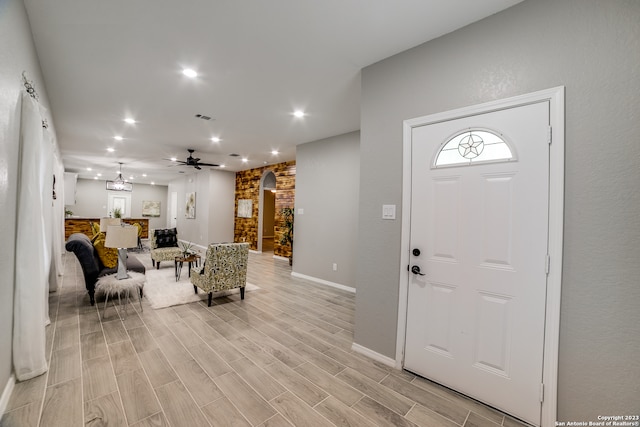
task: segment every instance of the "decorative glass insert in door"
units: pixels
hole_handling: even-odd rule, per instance
[[[484,129],[468,129],[461,132],[457,133],[443,144],[437,154],[434,163],[434,167],[466,165],[478,163],[508,161],[515,161],[514,151],[503,137],[491,131]]]

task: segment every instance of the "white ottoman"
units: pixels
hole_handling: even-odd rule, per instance
[[[96,291],[105,293],[105,303],[103,311],[102,318],[104,320],[109,297],[111,297],[116,312],[121,320],[124,319],[121,315],[113,300],[114,295],[118,295],[119,306],[122,307],[121,298],[121,294],[126,294],[124,313],[126,317],[127,305],[132,291],[137,295],[139,302],[141,311],[142,311],[141,296],[144,285],[147,277],[143,274],[131,271],[128,271],[128,278],[120,280],[116,278],[116,274],[107,275],[99,278],[96,284]]]

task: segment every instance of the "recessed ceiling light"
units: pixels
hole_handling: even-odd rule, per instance
[[[297,118],[301,118],[305,116],[305,113],[301,110],[297,110],[292,114]]]
[[[248,158],[244,157],[243,159],[242,157],[242,162],[246,163],[247,161],[248,163]]]
[[[114,152],[115,151],[114,148],[109,147],[108,149],[107,147],[107,151],[110,152]]]
[[[173,162],[176,162],[177,160],[177,158],[173,157],[172,157],[169,159]]]
[[[272,150],[271,154],[273,155],[277,155],[280,153],[276,150]]]
[[[132,176],[131,176],[128,178],[132,180],[135,178]]]
[[[124,121],[129,124],[134,124],[137,122],[132,118],[125,118]]]
[[[222,140],[218,137],[213,137],[212,136],[211,141],[217,143],[221,141]]]
[[[114,139],[118,141],[122,141],[123,139],[123,137],[118,135],[113,137],[115,138]]]
[[[94,180],[97,180],[98,178],[99,177],[94,177]]]
[[[99,173],[98,172],[97,177],[101,177],[102,175],[103,174]]]
[[[93,169],[89,167],[86,168],[87,171],[91,171]]]
[[[147,174],[142,174],[143,177],[147,177]]]
[[[186,76],[190,78],[194,78],[198,75],[196,71],[192,69],[186,68],[182,70],[182,73]]]
[[[225,168],[227,166],[223,164],[222,164],[218,166],[221,168]]]
[[[155,182],[151,182],[151,185],[155,185]]]

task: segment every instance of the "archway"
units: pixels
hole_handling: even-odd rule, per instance
[[[270,170],[266,170],[263,174],[260,183],[259,208],[258,221],[258,241],[257,243],[259,252],[272,252],[274,247],[275,227],[275,206],[276,178],[275,174]]]

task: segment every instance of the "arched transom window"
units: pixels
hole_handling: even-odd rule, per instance
[[[477,163],[509,161],[515,160],[514,150],[509,145],[500,135],[485,129],[469,129],[456,134],[444,143],[435,158],[434,167],[465,165],[469,165]]]

